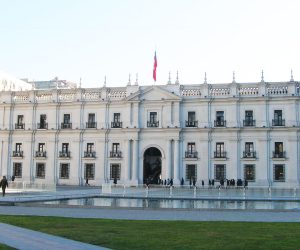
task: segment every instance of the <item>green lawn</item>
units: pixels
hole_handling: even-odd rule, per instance
[[[270,223],[238,222],[199,222],[177,221],[141,221],[119,220],[95,219],[85,219],[54,217],[22,216],[0,216],[0,221],[6,223],[43,232],[114,249],[221,249],[300,249],[300,223]]]
[[[11,250],[16,249],[11,247],[10,247],[3,244],[0,244],[0,250],[5,250],[3,249],[7,250]]]

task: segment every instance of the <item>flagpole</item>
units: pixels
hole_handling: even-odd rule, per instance
[[[156,85],[156,74],[157,62],[157,58],[156,53],[157,49],[157,45],[155,43],[155,63],[154,61],[155,65],[155,74],[154,85]]]

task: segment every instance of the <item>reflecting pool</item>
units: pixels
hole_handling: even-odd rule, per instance
[[[292,202],[294,201],[241,201],[219,200],[193,200],[177,199],[133,198],[82,198],[80,199],[74,199],[60,200],[41,202],[38,204],[57,205],[84,206],[100,207],[123,208],[140,208],[163,209],[227,209],[256,210],[260,209],[279,210],[300,210],[300,202],[298,201]]]

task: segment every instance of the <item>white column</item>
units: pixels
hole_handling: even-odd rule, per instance
[[[139,128],[139,118],[140,120],[139,115],[139,108],[138,103],[134,103],[133,110],[133,125],[137,128]]]
[[[138,140],[134,140],[133,143],[133,160],[132,164],[133,162],[132,175],[132,181],[137,184],[138,182]]]
[[[172,155],[171,152],[172,154],[171,149],[171,140],[168,140],[167,143],[167,160],[166,175],[166,179],[169,179],[167,178],[171,179],[171,163],[172,165],[171,158]]]
[[[131,102],[129,105],[129,119],[128,124],[130,128],[132,125],[133,115],[132,108],[133,110],[133,105]]]
[[[179,166],[180,166],[179,157],[179,140],[175,140],[174,145],[174,164],[173,162],[174,170],[174,184],[178,184],[180,183],[179,176],[179,169],[180,171]]]
[[[129,182],[130,178],[130,174],[131,162],[131,142],[129,139],[127,142],[127,165],[125,171],[125,181],[126,183]]]
[[[180,106],[179,102],[177,102],[173,104],[173,124],[176,126],[180,127]]]

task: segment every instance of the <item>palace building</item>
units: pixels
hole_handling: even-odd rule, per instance
[[[117,180],[118,184],[135,185],[147,182],[158,183],[160,179],[173,179],[174,184],[179,184],[181,179],[188,183],[192,180],[196,180],[198,186],[203,180],[206,186],[209,180],[214,180],[217,185],[220,180],[233,179],[247,180],[250,186],[263,186],[294,187],[300,184],[300,82],[292,80],[285,82],[265,82],[262,76],[261,82],[244,83],[212,84],[207,83],[192,85],[182,85],[178,81],[164,85],[140,86],[137,82],[123,87],[79,88],[59,88],[14,90],[4,87],[0,93],[0,175],[15,176],[15,181],[35,183],[54,183],[68,185],[82,185],[88,177],[90,185],[99,185]]]

